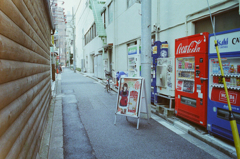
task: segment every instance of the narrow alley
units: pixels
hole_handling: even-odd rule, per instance
[[[156,121],[152,119],[147,124],[147,120],[141,118],[140,123],[139,130],[136,129],[137,120],[133,118],[128,118],[128,122],[124,116],[117,116],[117,122],[116,127],[113,123],[116,106],[117,93],[113,92],[107,93],[102,84],[79,73],[75,73],[67,67],[61,75],[61,91],[63,110],[63,144],[64,158],[147,158],[176,158],[178,155],[178,158],[230,158],[217,150],[176,128],[170,129],[160,124]]]

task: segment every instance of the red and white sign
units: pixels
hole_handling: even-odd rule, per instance
[[[218,88],[213,88],[212,91],[211,96],[211,100],[223,103],[227,103],[226,93],[225,93],[224,89]],[[240,98],[240,92],[238,91],[230,90],[228,91],[230,102],[231,104],[236,106],[240,106],[240,101],[239,96]]]
[[[183,89],[183,81],[178,81],[177,85],[177,89],[178,91],[182,91]]]
[[[208,34],[209,33],[206,32],[202,33],[186,37],[177,39],[175,39],[175,55],[187,54],[198,53],[206,53],[208,49]]]
[[[230,103],[235,104],[236,104],[238,94],[232,92],[231,94],[229,91],[229,95]],[[219,101],[224,102],[226,103],[227,101],[226,95],[225,91],[220,91],[219,96]]]

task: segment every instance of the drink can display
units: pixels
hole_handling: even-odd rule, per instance
[[[192,63],[189,62],[188,64],[188,68],[191,69],[192,69]]]
[[[223,78],[222,77],[218,77],[218,84],[223,84]]]
[[[237,81],[237,86],[240,87],[240,77],[238,77],[236,83]]]
[[[217,76],[213,76],[213,83],[218,84],[219,82],[219,78]]]
[[[185,61],[183,59],[182,64],[182,69],[186,68],[185,67]]]
[[[226,77],[225,79],[227,87],[228,86],[230,86],[231,78],[230,77]]]
[[[189,62],[187,61],[185,61],[185,69],[189,68],[188,67]]]
[[[179,61],[178,68],[181,69],[182,67],[182,63],[183,62]]]
[[[233,87],[237,86],[237,82],[235,77],[232,77],[230,82],[230,86]]]
[[[234,67],[234,65],[231,65],[229,69],[230,74],[231,73],[234,73],[235,72]]]
[[[240,73],[240,65],[237,65],[237,73]]]

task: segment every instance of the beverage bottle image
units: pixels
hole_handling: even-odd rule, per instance
[[[214,75],[215,74],[217,73],[217,66],[216,62],[213,62],[213,66],[212,69],[213,67],[212,71]]]
[[[185,67],[185,61],[183,59],[182,64],[182,69],[186,68]]]
[[[185,64],[185,69],[188,69],[188,65],[189,63],[186,59]]]
[[[182,67],[182,63],[183,62],[179,61],[178,68],[181,69]]]

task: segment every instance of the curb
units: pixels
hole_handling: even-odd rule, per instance
[[[196,130],[195,129],[195,128],[188,125],[186,123],[174,120],[175,119],[168,118],[160,114],[155,112],[152,109],[152,113],[153,113],[159,116],[164,119],[175,127],[180,129],[192,136],[200,140],[214,148],[222,152],[228,156],[232,158],[236,158],[237,159],[237,156],[235,148],[233,148],[221,141],[209,135],[207,136],[202,134]]]
[[[204,138],[204,137],[197,132],[193,130],[189,130],[188,133],[189,134],[198,139],[213,147],[218,150],[222,152],[230,157],[238,159],[237,158],[236,152],[232,150],[227,147],[223,146],[224,145],[219,146],[220,144],[209,138],[209,139]]]

